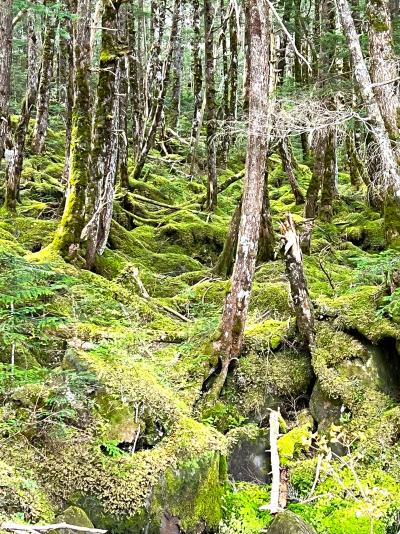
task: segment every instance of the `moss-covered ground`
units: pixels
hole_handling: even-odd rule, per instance
[[[305,267],[317,320],[316,346],[311,358],[299,348],[284,264],[277,251],[276,260],[257,267],[243,354],[236,368],[231,372],[219,402],[200,410],[202,391],[214,366],[211,344],[216,335],[223,302],[230,281],[214,278],[211,269],[221,252],[231,216],[242,191],[240,180],[220,194],[218,210],[212,216],[201,209],[207,187],[204,175],[188,179],[188,168],[179,157],[163,158],[154,150],[140,182],[131,180],[129,197],[117,190],[112,229],[107,250],[96,262],[93,272],[84,271],[80,257],[68,264],[48,249],[59,219],[64,187],[62,135],[51,131],[46,154],[26,158],[20,203],[16,216],[0,212],[0,449],[0,520],[48,522],[70,505],[83,508],[95,526],[108,528],[113,532],[157,532],[164,513],[178,518],[185,533],[197,532],[200,524],[210,532],[256,534],[271,522],[270,513],[258,509],[269,500],[269,486],[251,482],[233,483],[225,470],[233,434],[268,426],[269,409],[280,406],[284,421],[279,445],[282,461],[289,469],[289,508],[311,523],[319,534],[395,533],[400,509],[400,406],[400,382],[389,378],[399,370],[400,318],[400,292],[389,288],[400,262],[395,250],[385,250],[383,221],[379,214],[365,204],[365,191],[352,190],[347,173],[339,173],[340,197],[331,223],[316,221],[311,255],[305,258]],[[302,207],[296,206],[277,155],[271,156],[270,193],[275,230],[289,209],[301,225]],[[235,157],[219,175],[220,183],[243,168],[242,157]],[[302,164],[296,172],[301,189],[306,190],[312,171]]]

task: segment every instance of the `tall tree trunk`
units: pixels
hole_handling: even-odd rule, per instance
[[[100,71],[97,91],[91,154],[91,171],[86,206],[86,217],[87,223],[82,233],[82,239],[87,240],[86,253],[86,268],[91,269],[94,263],[96,254],[102,254],[106,246],[110,230],[118,159],[119,117],[119,95],[121,72],[120,66],[121,56],[120,46],[116,33],[108,30],[117,28],[118,14],[122,0],[107,0],[102,17],[102,25],[103,31],[100,58]]]
[[[64,211],[53,241],[53,248],[66,258],[73,259],[77,253],[81,240],[81,233],[84,227],[85,207],[85,199],[90,171],[89,164],[91,144],[91,116],[90,93],[90,39],[91,35],[90,30],[91,19],[90,0],[77,0],[77,17],[73,24],[74,80],[73,78],[74,96],[70,149],[70,158],[68,182],[66,200]]]
[[[182,88],[183,66],[183,50],[182,37],[183,15],[183,6],[181,1],[179,8],[179,17],[176,37],[174,43],[174,55],[172,71],[172,89],[171,102],[170,125],[172,129],[176,129],[178,125],[181,111],[181,96]]]
[[[207,131],[207,167],[208,171],[206,208],[210,211],[215,211],[217,204],[217,180],[216,157],[216,140],[217,128],[216,105],[215,72],[214,43],[214,18],[215,14],[212,0],[204,0],[204,16],[205,38],[205,92],[206,98],[205,119]]]
[[[398,76],[398,61],[395,54],[393,42],[393,33],[389,5],[387,0],[368,0],[366,7],[366,13],[368,21],[368,29],[370,56],[371,57],[370,68],[371,81],[376,84],[373,89],[388,133],[391,140],[398,141],[400,136],[400,104],[396,80]]]
[[[193,123],[191,131],[190,144],[189,159],[192,163],[192,169],[196,160],[194,153],[201,121],[203,96],[202,97],[203,77],[203,69],[200,49],[201,45],[201,27],[200,4],[200,0],[193,0],[193,28],[192,51],[193,90],[194,105],[193,118]]]
[[[264,195],[263,199],[260,232],[257,260],[259,262],[265,262],[273,260],[275,256],[275,237],[272,220],[270,205],[268,181],[268,170],[266,170],[265,175]]]
[[[396,241],[400,238],[400,212],[399,208],[400,198],[400,171],[398,165],[382,115],[373,90],[370,76],[363,55],[349,5],[347,0],[336,0],[339,14],[352,59],[354,75],[359,87],[361,95],[368,112],[373,136],[375,141],[381,162],[381,182],[385,195],[385,221],[387,238],[389,242]]]
[[[12,55],[12,0],[3,0],[0,11],[0,163],[4,153],[6,138],[8,129],[10,94],[11,67]]]
[[[6,170],[6,181],[5,204],[6,209],[12,211],[16,211],[16,204],[19,197],[20,182],[23,164],[26,138],[31,112],[36,100],[38,81],[38,48],[37,37],[34,26],[34,15],[29,11],[28,28],[28,73],[26,94],[22,105],[21,114],[15,132],[12,158],[8,162]]]
[[[250,300],[257,256],[264,188],[269,128],[269,64],[270,30],[267,4],[265,0],[249,0],[250,57],[248,146],[247,150],[246,169],[241,216],[235,265],[233,271],[231,289],[225,300],[220,329],[221,336],[214,346],[221,363],[221,370],[214,383],[210,392],[212,398],[218,397],[224,385],[230,364],[240,356]]]
[[[153,148],[157,132],[160,126],[163,116],[164,107],[166,94],[168,87],[170,76],[174,46],[177,35],[177,31],[180,13],[181,0],[175,0],[171,26],[171,30],[166,58],[161,69],[162,74],[158,84],[158,96],[152,100],[152,107],[149,111],[141,139],[141,143],[132,177],[134,180],[139,179],[148,155],[149,151]]]
[[[65,157],[65,161],[63,175],[65,182],[68,182],[70,159],[70,149],[72,130],[72,114],[74,98],[74,79],[73,75],[74,71],[73,31],[72,20],[67,19],[66,24],[66,28],[69,35],[62,50],[67,55],[64,59],[64,65],[65,71],[64,75],[65,79],[65,116],[66,134]],[[73,13],[73,5],[74,1],[68,0],[68,9]]]
[[[239,54],[238,35],[238,25],[237,18],[239,15],[234,7],[232,10],[229,20],[229,32],[230,54],[229,77],[229,108],[228,119],[230,123],[231,129],[237,117],[238,84],[238,58]]]
[[[53,74],[53,67],[55,47],[55,43],[56,23],[54,14],[51,12],[47,13],[45,36],[43,46],[40,81],[36,105],[36,121],[33,134],[33,152],[40,155],[43,151],[47,134],[49,115],[50,91]]]

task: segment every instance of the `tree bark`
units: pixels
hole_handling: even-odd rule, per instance
[[[193,116],[193,123],[191,131],[190,144],[189,159],[194,165],[195,157],[194,150],[198,135],[198,131],[201,123],[202,108],[203,68],[200,50],[201,42],[200,11],[200,0],[193,0],[193,28],[192,51],[193,88],[194,107]]]
[[[3,157],[5,148],[9,117],[10,90],[12,51],[12,0],[3,0],[0,12],[0,162]]]
[[[91,23],[90,0],[78,0],[77,7],[77,18],[74,22],[73,31],[74,77],[73,81],[74,91],[74,100],[72,114],[72,120],[69,171],[66,200],[62,217],[53,241],[53,247],[65,258],[72,259],[78,251],[81,241],[81,233],[84,226],[85,208],[85,200],[90,171],[89,164],[91,145],[91,115],[90,84],[90,23]]]
[[[216,156],[216,141],[217,127],[216,104],[215,75],[214,40],[214,14],[213,0],[204,0],[204,16],[205,38],[205,95],[206,99],[205,120],[207,131],[207,168],[208,172],[206,209],[210,211],[215,211],[217,204],[217,179]]]
[[[320,214],[321,219],[327,221],[331,221],[333,214],[333,205],[334,201],[339,195],[337,181],[337,145],[337,133],[335,127],[328,127],[325,142],[325,151],[324,166],[321,197]]]
[[[31,112],[36,100],[38,81],[38,66],[37,61],[38,57],[38,48],[37,37],[34,26],[34,17],[30,11],[28,22],[28,73],[26,94],[22,105],[21,114],[15,132],[12,158],[8,162],[6,170],[6,179],[5,208],[10,211],[16,211],[16,205],[19,198],[20,182],[23,165],[25,146],[26,139]]]
[[[304,203],[305,199],[303,194],[300,189],[294,172],[293,163],[293,157],[290,149],[289,142],[288,138],[286,137],[280,141],[279,146],[279,152],[281,157],[284,170],[288,178],[295,200],[296,205],[300,205]]]
[[[392,148],[389,135],[372,87],[371,79],[365,62],[349,5],[347,0],[336,0],[341,22],[346,38],[352,60],[354,75],[359,87],[361,96],[368,112],[372,131],[381,163],[381,182],[385,198],[385,214],[386,236],[389,243],[397,241],[400,236],[400,172],[395,154]]]
[[[50,91],[53,74],[53,66],[55,47],[55,43],[56,23],[54,14],[50,12],[47,15],[45,35],[43,46],[43,52],[41,66],[41,73],[36,105],[36,120],[33,135],[33,152],[40,155],[43,151],[47,134],[49,115]]]
[[[290,285],[293,304],[296,317],[296,322],[301,341],[305,348],[311,351],[314,344],[315,335],[313,306],[309,296],[306,278],[304,273],[303,260],[299,237],[296,230],[292,215],[288,214],[285,221],[281,227],[281,238],[286,264],[286,270]]]
[[[273,260],[275,256],[275,237],[272,220],[270,205],[268,181],[268,172],[266,169],[265,176],[264,194],[263,199],[261,221],[259,243],[257,261],[261,263]]]
[[[241,214],[242,202],[242,198],[241,198],[233,214],[223,249],[213,270],[213,274],[226,278],[232,274],[233,265],[234,267],[236,253]]]
[[[265,0],[249,0],[249,25],[251,37],[250,42],[249,117],[246,169],[241,216],[235,265],[232,277],[231,290],[225,300],[220,329],[222,335],[214,347],[221,363],[221,370],[210,391],[211,398],[218,398],[224,385],[230,364],[239,357],[242,349],[244,332],[248,311],[256,263],[260,230],[262,204],[263,200],[269,128],[269,56],[270,30],[267,4]]]

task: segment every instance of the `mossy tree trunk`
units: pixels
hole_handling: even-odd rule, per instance
[[[228,122],[229,114],[229,91],[230,87],[229,74],[228,47],[228,41],[227,37],[228,31],[228,23],[225,0],[220,0],[220,8],[219,12],[221,29],[219,39],[221,47],[222,57],[222,82],[223,89],[222,100],[220,104],[219,111],[217,115],[220,123],[221,134],[219,137],[217,159],[217,163],[218,167],[226,168],[228,159],[229,145],[230,141],[229,136],[229,126]]]
[[[346,147],[351,185],[357,190],[360,189],[362,184],[365,180],[364,173],[367,175],[366,171],[362,162],[357,152],[355,141],[355,134],[353,129],[349,129],[346,136]]]
[[[74,68],[74,100],[72,114],[72,120],[69,170],[66,201],[62,217],[53,241],[53,246],[64,258],[73,258],[79,248],[81,241],[81,233],[83,229],[85,220],[85,200],[90,171],[89,164],[91,145],[91,126],[90,77],[90,0],[77,0],[77,18],[74,22],[73,33]]]
[[[0,11],[0,161],[3,158],[8,127],[10,95],[11,65],[12,59],[12,0],[3,0]]]
[[[304,271],[303,260],[299,237],[295,227],[292,215],[288,214],[285,221],[281,227],[281,239],[286,265],[286,270],[290,285],[291,293],[296,319],[297,327],[303,346],[311,351],[313,347],[315,335],[313,306],[309,296],[307,282]]]
[[[20,183],[24,157],[25,145],[29,122],[32,110],[36,100],[38,81],[38,42],[34,24],[34,17],[31,10],[28,15],[28,73],[26,94],[22,104],[21,114],[15,130],[12,152],[12,156],[8,162],[6,172],[5,208],[10,211],[16,211],[16,205],[19,198]]]
[[[217,172],[216,161],[217,153],[216,149],[217,121],[215,78],[214,35],[214,22],[215,14],[214,5],[212,0],[204,0],[204,18],[205,40],[205,95],[206,99],[205,116],[205,121],[207,132],[207,173],[208,171],[206,209],[210,211],[215,211],[217,204]]]
[[[86,265],[88,269],[92,268],[97,253],[102,254],[106,246],[110,230],[114,197],[114,189],[118,162],[120,87],[121,75],[120,62],[125,50],[121,50],[116,34],[113,30],[118,27],[118,13],[123,0],[115,1],[107,0],[105,4],[102,19],[102,37],[100,57],[100,69],[94,115],[94,126],[92,138],[91,163],[91,169],[86,206],[86,217],[87,223],[82,233],[82,237],[86,242]]]
[[[39,86],[36,105],[36,120],[33,135],[32,148],[34,153],[41,154],[44,149],[48,126],[50,97],[50,92],[53,75],[53,66],[55,49],[56,19],[52,10],[54,6],[51,3],[48,7],[48,11],[46,19],[46,25],[42,56],[40,81]]]
[[[305,218],[311,219],[316,217],[317,211],[319,193],[321,188],[324,170],[325,155],[326,143],[325,145],[326,135],[323,131],[317,131],[314,137],[313,146],[314,162],[312,170],[312,176],[307,190],[304,213]]]
[[[71,19],[67,19],[65,23],[68,37],[63,40],[63,46],[61,47],[60,54],[63,53],[65,56],[63,64],[64,68],[65,94],[65,118],[66,134],[65,157],[63,176],[64,181],[68,182],[70,159],[70,149],[72,130],[72,114],[74,99],[74,76],[73,78],[74,66],[73,35],[73,27]],[[72,12],[74,12],[74,0],[68,0],[67,4],[68,8]]]
[[[245,326],[248,312],[257,257],[263,199],[269,130],[268,125],[270,119],[269,108],[269,68],[270,28],[267,4],[265,0],[249,0],[250,55],[249,110],[248,142],[245,179],[236,258],[232,278],[231,289],[225,300],[220,328],[221,334],[219,339],[215,344],[215,349],[221,363],[221,369],[210,390],[210,397],[215,398],[220,395],[226,379],[231,362],[239,358],[242,349]]]
[[[289,139],[286,137],[279,142],[279,151],[282,161],[283,168],[288,178],[295,200],[296,205],[301,205],[305,202],[304,196],[299,187],[295,173],[293,162],[294,158],[292,152]]]
[[[329,127],[327,130],[325,149],[324,168],[323,174],[321,198],[320,211],[320,218],[326,221],[330,221],[333,216],[333,206],[335,199],[339,196],[338,192],[337,177],[337,134],[335,127]]]

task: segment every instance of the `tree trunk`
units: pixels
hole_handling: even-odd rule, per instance
[[[178,126],[180,116],[181,108],[182,76],[183,78],[183,52],[182,37],[183,15],[183,6],[181,1],[179,8],[179,18],[176,37],[174,43],[174,56],[172,72],[172,88],[171,103],[170,124],[171,128],[175,130]]]
[[[324,172],[325,152],[326,147],[325,143],[326,139],[326,133],[322,131],[317,131],[315,135],[313,146],[314,158],[314,162],[312,176],[307,190],[304,214],[305,218],[315,218],[317,214],[317,208],[318,198],[322,182]]]
[[[73,106],[70,151],[70,160],[66,202],[61,220],[54,237],[53,246],[64,258],[71,259],[75,256],[79,248],[81,240],[81,233],[84,226],[85,204],[85,198],[90,172],[89,163],[91,144],[91,116],[90,93],[90,24],[90,0],[78,0],[77,7],[77,18],[74,22],[73,32],[74,76],[73,82],[74,90],[74,101]]]
[[[43,151],[47,134],[49,114],[50,91],[53,74],[53,66],[55,47],[55,42],[56,24],[54,14],[48,12],[47,16],[45,36],[43,46],[43,52],[41,66],[41,73],[36,105],[36,121],[33,134],[33,152],[40,155]]]
[[[262,210],[260,232],[257,261],[261,263],[273,260],[275,256],[275,237],[272,220],[269,197],[268,176],[268,172],[266,169],[265,176],[265,181],[263,201]]]
[[[320,214],[321,219],[327,221],[331,221],[333,214],[333,206],[334,200],[338,197],[337,174],[337,153],[336,149],[337,143],[337,133],[335,127],[331,127],[327,129],[323,177],[321,197]]]
[[[86,217],[87,223],[82,233],[82,239],[87,240],[86,253],[86,268],[91,269],[97,253],[102,254],[106,246],[110,229],[114,196],[114,188],[117,169],[118,156],[119,120],[119,92],[121,75],[119,42],[115,33],[107,30],[117,28],[118,14],[122,1],[108,0],[103,13],[102,22],[103,31],[100,58],[100,71],[97,91],[91,154],[91,171],[86,206]]]
[[[206,99],[205,120],[207,131],[207,166],[208,172],[206,208],[210,211],[215,211],[217,204],[217,180],[216,157],[216,138],[217,128],[216,105],[215,74],[214,41],[214,9],[212,0],[204,0],[204,15],[205,37],[205,93]]]
[[[224,245],[223,249],[213,270],[213,274],[226,278],[232,274],[233,265],[234,267],[236,253],[241,214],[242,202],[242,198],[241,198],[233,214],[230,224],[229,229]]]
[[[237,19],[238,15],[235,9],[233,7],[229,22],[230,61],[229,72],[229,88],[230,92],[229,99],[229,109],[228,118],[231,128],[233,127],[237,117],[238,81],[238,56],[239,52],[238,47],[238,34]]]
[[[233,271],[231,289],[225,300],[220,330],[221,336],[214,346],[221,363],[221,370],[214,383],[210,392],[212,398],[218,397],[224,385],[230,364],[240,356],[255,270],[260,230],[269,130],[269,54],[270,30],[267,4],[265,0],[249,0],[250,55],[249,110],[248,142],[246,168],[241,217],[235,265]]]
[[[13,154],[6,168],[6,178],[5,209],[12,211],[16,211],[16,203],[19,198],[20,182],[23,165],[26,138],[31,112],[36,100],[38,81],[38,63],[37,65],[38,47],[37,38],[34,26],[34,18],[31,12],[29,12],[28,27],[28,74],[26,94],[22,105],[21,114],[15,132],[14,139]]]
[[[399,127],[400,119],[400,106],[396,80],[398,76],[398,62],[394,50],[392,25],[389,6],[387,0],[368,0],[366,7],[366,13],[368,21],[368,29],[370,56],[371,57],[370,68],[371,80],[375,85],[373,89],[389,136],[392,141],[398,141],[400,136],[400,131]],[[391,79],[393,83],[388,83]]]
[[[296,205],[304,204],[304,196],[300,189],[294,172],[293,163],[293,157],[290,149],[289,142],[288,138],[286,137],[280,141],[279,146],[279,152],[281,157],[284,170],[288,178],[295,200]]]
[[[299,238],[294,223],[292,215],[288,214],[285,221],[281,226],[282,246],[284,253],[286,265],[286,270],[290,285],[293,304],[296,317],[297,327],[303,346],[311,351],[314,344],[315,331],[314,326],[314,317],[313,306],[309,296],[306,278],[304,272],[302,251],[301,251]]]
[[[0,163],[4,153],[6,138],[8,129],[10,94],[11,67],[12,55],[12,0],[3,0],[0,12]]]
[[[200,0],[193,0],[193,28],[192,51],[193,88],[194,105],[193,118],[193,123],[191,131],[189,159],[194,167],[195,158],[194,149],[196,142],[201,121],[203,96],[202,98],[203,76],[203,68],[200,50],[201,42],[200,9]]]
[[[69,36],[65,41],[65,46],[62,48],[66,55],[65,62],[64,60],[66,89],[65,96],[65,105],[66,109],[65,112],[66,134],[65,157],[65,161],[63,175],[64,181],[68,182],[70,159],[70,149],[72,130],[72,115],[74,96],[74,80],[73,75],[74,71],[73,42],[73,28],[71,20],[67,19],[66,22],[66,28]],[[68,3],[68,8],[73,12],[72,5],[74,2],[70,1]]]
[[[385,223],[388,243],[397,241],[400,236],[400,212],[399,208],[400,198],[400,173],[398,165],[382,115],[373,90],[370,76],[368,72],[352,17],[349,5],[347,0],[336,0],[341,22],[346,38],[352,59],[354,75],[359,87],[361,95],[368,112],[373,136],[375,141],[381,162],[381,184],[383,188],[385,197]]]

